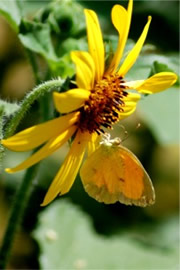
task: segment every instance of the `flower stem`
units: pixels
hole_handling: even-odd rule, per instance
[[[0,107],[0,141],[3,137],[3,116],[4,112],[2,107]],[[0,143],[0,170],[1,172],[2,161],[4,153],[4,148]]]
[[[0,251],[0,269],[4,270],[7,264],[11,249],[13,241],[16,231],[20,225],[21,221],[22,221],[23,215],[29,199],[31,192],[32,182],[35,178],[36,172],[37,172],[38,164],[36,164],[28,169],[25,174],[24,178],[17,192],[13,206],[11,212],[7,228],[4,237]]]
[[[32,91],[27,94],[23,100],[20,105],[20,109],[16,111],[12,118],[9,122],[5,130],[5,134],[4,138],[6,138],[10,136],[12,136],[21,120],[22,120],[25,114],[29,109],[34,101],[38,99],[38,98],[42,96],[46,93],[51,92],[51,91],[61,89],[62,86],[64,82],[65,81],[59,78],[60,79],[58,79],[47,81],[35,87]]]
[[[12,245],[16,231],[20,225],[23,218],[24,212],[26,208],[31,192],[32,183],[35,178],[37,172],[38,164],[36,164],[28,169],[25,174],[24,178],[17,192],[13,206],[11,211],[10,216],[0,251],[0,269],[2,270],[6,267],[10,253]],[[64,82],[65,81],[59,78],[55,80],[47,81],[37,86],[29,93],[26,96],[22,102],[20,108],[15,113],[13,117],[9,122],[5,130],[4,134],[4,138],[11,136],[14,132],[19,123],[22,119],[34,101],[45,94],[54,90],[60,90]],[[47,115],[43,117],[47,119]]]
[[[39,84],[41,80],[40,79],[38,72],[38,67],[36,58],[35,54],[31,51],[32,50],[26,49],[27,59],[28,57],[29,63],[30,63],[34,74],[34,79],[35,77],[36,84]]]

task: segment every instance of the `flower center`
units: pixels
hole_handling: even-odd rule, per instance
[[[112,125],[117,122],[120,118],[120,113],[124,111],[123,108],[125,104],[123,100],[128,94],[125,90],[127,88],[121,84],[124,83],[124,79],[116,74],[114,75],[110,75],[104,76],[102,80],[97,83],[91,93],[88,100],[86,101],[84,106],[80,110],[81,114],[80,119],[78,124],[81,131],[84,132],[88,131],[90,133],[96,132],[99,134],[104,133],[103,128],[112,128]]]

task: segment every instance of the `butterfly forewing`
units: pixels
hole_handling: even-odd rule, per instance
[[[102,202],[109,204],[118,201],[122,203],[130,205],[132,204],[140,206],[145,206],[154,203],[155,199],[154,189],[151,182],[150,178],[140,162],[134,154],[126,148],[116,144],[101,144],[97,150],[90,155],[83,165],[80,172],[82,181],[85,189],[89,195],[97,200],[97,201]]]

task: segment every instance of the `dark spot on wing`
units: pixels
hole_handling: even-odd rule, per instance
[[[126,181],[122,178],[118,178],[119,181],[124,182]]]
[[[98,170],[97,169],[93,167],[92,169],[94,173],[97,173]]]

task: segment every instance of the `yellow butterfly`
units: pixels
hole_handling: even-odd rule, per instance
[[[101,143],[97,150],[92,153],[87,159],[83,165],[81,169],[80,174],[84,187],[87,193],[98,201],[108,204],[114,203],[118,201],[127,205],[133,205],[145,207],[145,206],[153,204],[155,201],[155,194],[153,186],[151,180],[149,176],[140,162],[134,154],[129,150],[121,145],[121,140],[118,138],[112,139],[114,140],[107,139],[102,142]]]

